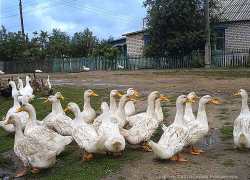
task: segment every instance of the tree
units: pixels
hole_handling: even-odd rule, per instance
[[[206,33],[205,29],[204,0],[147,0],[144,3],[144,7],[147,8],[147,25],[149,36],[148,43],[143,49],[143,53],[147,56],[165,56],[170,53],[178,54],[182,53],[182,54],[191,52],[193,50],[204,49],[205,43],[205,37]],[[217,22],[217,18],[212,15],[211,20],[212,23]],[[211,8],[215,8],[213,1],[211,4]]]
[[[47,56],[47,46],[49,42],[48,39],[49,41],[49,33],[48,35],[47,31],[42,31],[42,29],[39,35],[37,32],[38,31],[33,32],[34,37],[33,37],[31,41],[32,43],[32,47],[30,49],[32,56],[35,59],[40,59],[44,60]]]
[[[59,29],[53,29],[53,30],[50,36],[49,37],[49,41],[46,48],[47,54],[49,58],[60,58],[63,56],[61,55],[69,56],[70,54],[70,45],[71,39],[69,35],[65,32],[63,32]]]
[[[76,32],[74,35],[72,39],[71,50],[72,50],[71,53],[72,57],[86,57],[90,54],[91,54],[94,49],[96,46],[98,42],[98,40],[94,35],[93,37],[93,32],[92,32],[87,28],[82,32]]]
[[[3,25],[2,28],[0,31],[0,56],[2,61],[7,61],[24,59],[25,57],[29,57],[29,51],[28,51],[30,44],[27,39],[27,42],[20,31],[16,32],[8,32],[7,34],[7,31]]]
[[[112,45],[108,44],[103,47],[99,46],[94,50],[93,50],[92,54],[88,55],[94,57],[95,57],[99,56],[102,60],[102,58],[109,59],[116,57],[118,55],[119,55],[120,52],[117,47],[112,47],[110,46]]]

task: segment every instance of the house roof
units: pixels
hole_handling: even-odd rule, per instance
[[[123,36],[134,35],[135,34],[142,33],[146,31],[145,29],[137,31],[136,31],[123,34],[121,35]]]
[[[226,22],[239,21],[243,21],[250,20],[250,0],[216,0],[218,4],[219,8],[217,12],[218,13],[222,13],[221,16],[222,20]]]

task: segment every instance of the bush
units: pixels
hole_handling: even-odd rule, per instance
[[[250,55],[248,58],[247,66],[250,67]]]
[[[205,58],[203,54],[198,51],[193,51],[192,54],[192,61],[191,63],[192,67],[196,68],[200,68],[205,67]]]

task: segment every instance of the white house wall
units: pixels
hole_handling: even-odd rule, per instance
[[[234,22],[225,25],[229,27],[225,30],[225,43],[226,49],[246,49],[250,48],[250,21],[246,21],[244,22]]]
[[[137,34],[127,35],[126,37],[127,51],[127,55],[132,56],[137,55],[141,55],[142,53],[142,48],[144,45],[143,33],[139,33]]]

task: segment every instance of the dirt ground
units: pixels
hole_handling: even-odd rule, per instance
[[[210,129],[209,134],[196,146],[206,151],[199,155],[190,155],[187,148],[181,153],[181,157],[185,158],[189,162],[180,162],[162,161],[154,158],[153,152],[143,152],[138,146],[127,146],[127,149],[135,153],[139,152],[143,154],[141,159],[131,163],[125,163],[123,169],[115,174],[111,174],[103,179],[184,179],[250,179],[250,150],[233,150],[233,139],[223,140],[221,138],[222,136],[221,129],[225,127],[232,127],[234,121],[240,112],[241,104],[241,98],[236,98],[232,96],[240,89],[244,89],[250,93],[250,85],[249,76],[221,77],[219,72],[225,70],[205,70],[214,72],[207,77],[204,70],[159,70],[105,71],[98,71],[75,73],[59,74],[49,74],[51,80],[52,86],[64,86],[85,87],[96,89],[116,89],[124,93],[129,87],[133,87],[141,95],[146,95],[153,91],[157,90],[167,97],[183,94],[187,94],[192,91],[201,96],[209,94],[215,99],[219,101],[221,105],[208,104],[206,108]],[[175,114],[175,106],[168,105],[164,108],[168,109],[168,116],[164,120],[164,124],[172,124]],[[147,106],[146,99],[141,101],[137,101],[135,105],[138,112],[145,110]],[[249,69],[236,69],[231,71],[241,72],[244,71],[250,75]],[[193,108],[195,113],[198,109],[198,99]],[[0,80],[6,80],[9,75],[3,75]],[[37,74],[37,77],[46,77],[47,74]],[[14,79],[18,76],[14,74]]]

